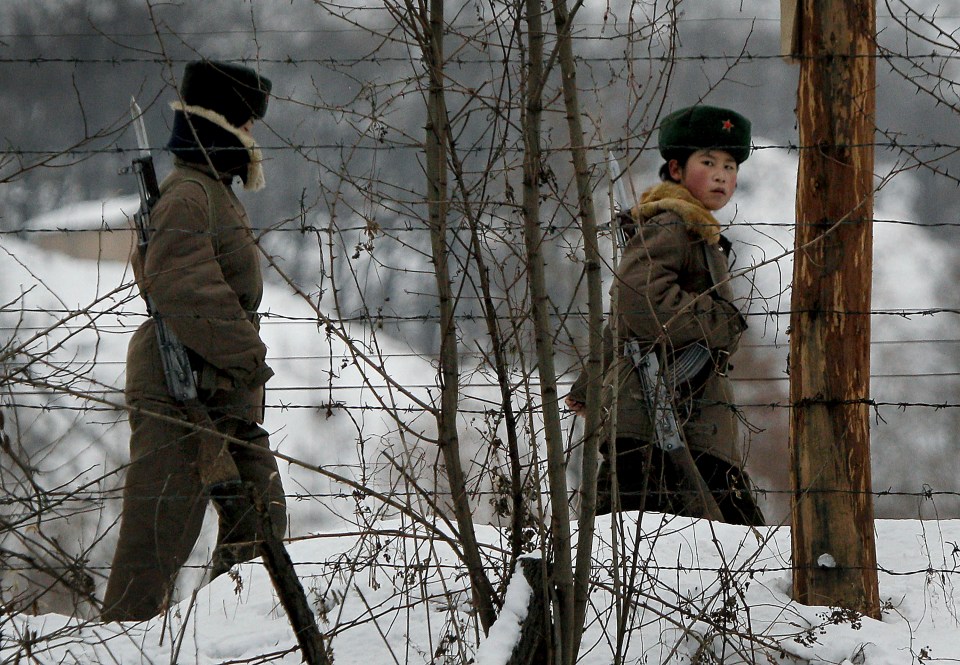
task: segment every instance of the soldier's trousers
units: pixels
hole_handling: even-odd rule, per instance
[[[198,433],[188,425],[163,420],[138,411],[138,407],[182,419],[182,415],[175,405],[163,402],[145,401],[131,405],[130,463],[126,475],[119,537],[104,598],[102,617],[103,621],[132,621],[149,619],[165,609],[178,572],[197,542],[208,502],[197,467]],[[269,453],[267,432],[257,425],[213,413],[218,431],[254,445],[254,449],[231,443],[230,451],[245,485],[253,489],[268,507],[267,514],[274,533],[282,538],[286,525],[285,500],[275,458]],[[232,564],[255,558],[262,521],[251,507],[239,515],[228,516],[231,511],[219,511],[219,530],[213,558],[213,576],[225,572]]]
[[[659,448],[634,438],[618,437],[616,442],[617,458],[616,468],[620,510],[660,512],[683,515],[686,501],[677,489],[682,486],[679,472]],[[694,452],[696,466],[717,502],[725,523],[760,526],[765,524],[764,516],[756,500],[750,479],[745,471],[708,453]],[[597,514],[609,514],[611,510],[611,473],[610,464],[605,452],[599,468],[597,494]]]

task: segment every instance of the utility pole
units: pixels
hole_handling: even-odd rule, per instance
[[[793,599],[803,604],[839,606],[879,619],[879,603],[870,461],[869,412],[874,137],[875,127],[875,0],[796,0],[793,4],[795,24],[782,32],[793,37],[793,54],[800,64],[797,108],[800,148],[796,209],[797,221],[790,329],[790,446],[793,487],[792,513]]]

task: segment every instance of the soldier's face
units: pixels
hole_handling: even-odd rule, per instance
[[[708,210],[713,211],[721,209],[728,203],[735,191],[737,182],[738,165],[730,154],[722,150],[698,150],[690,156],[685,166],[681,167],[676,160],[670,160],[670,171],[673,178],[688,189]]]

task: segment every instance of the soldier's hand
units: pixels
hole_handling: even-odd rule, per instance
[[[568,395],[565,399],[565,405],[577,416],[584,417],[585,403],[574,399]]]

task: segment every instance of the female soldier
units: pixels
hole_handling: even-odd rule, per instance
[[[722,108],[700,105],[676,111],[661,122],[658,145],[665,162],[659,171],[663,182],[645,191],[626,219],[625,233],[629,236],[611,291],[615,314],[617,359],[610,359],[604,385],[604,403],[609,413],[613,381],[618,384],[615,450],[619,499],[622,510],[645,510],[683,514],[686,503],[677,491],[682,484],[677,470],[651,441],[652,431],[635,366],[623,351],[625,341],[635,339],[643,350],[653,350],[667,366],[682,350],[699,343],[710,350],[711,361],[702,373],[679,389],[674,407],[687,444],[726,522],[761,525],[764,518],[754,499],[744,465],[730,383],[726,376],[727,362],[747,324],[733,303],[728,280],[729,244],[712,213],[727,205],[736,188],[739,165],[750,156],[750,122],[738,113]],[[598,513],[610,512],[610,467],[608,441],[601,445],[602,460],[598,482]],[[583,409],[586,376],[581,375],[566,401],[575,412]]]
[[[187,349],[198,386],[199,399],[217,432],[249,444],[228,446],[242,484],[269,506],[267,514],[275,534],[282,536],[286,523],[284,496],[275,459],[269,452],[267,432],[262,429],[264,384],[274,373],[265,362],[266,348],[259,335],[258,309],[263,287],[257,244],[244,209],[230,186],[236,176],[249,191],[264,187],[260,152],[250,133],[254,120],[264,117],[272,83],[249,68],[204,60],[186,65],[168,147],[175,157],[174,169],[161,185],[161,195],[150,215],[149,242],[144,256],[135,251],[131,261],[139,288],[152,299],[154,308]],[[119,538],[104,599],[103,620],[142,620],[155,616],[166,607],[177,573],[197,541],[209,495],[198,472],[198,449],[203,434],[190,424],[187,412],[168,393],[152,318],[137,329],[128,348],[125,394],[131,423],[130,462],[126,476]],[[212,573],[213,577],[256,555],[260,521],[247,501],[242,511],[222,495],[216,502],[220,519]]]

